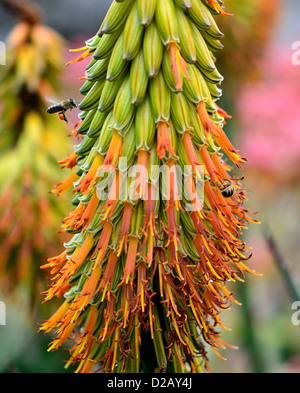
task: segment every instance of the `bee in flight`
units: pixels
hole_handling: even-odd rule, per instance
[[[68,122],[68,121],[65,114],[67,112],[65,111],[71,110],[78,107],[77,103],[72,99],[64,100],[60,102],[58,102],[48,99],[49,101],[53,102],[53,105],[52,105],[47,109],[47,113],[51,114],[58,113],[60,119],[65,121]]]

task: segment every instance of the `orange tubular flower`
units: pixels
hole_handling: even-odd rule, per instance
[[[224,129],[225,122],[230,116],[217,105],[222,77],[218,72],[210,50],[217,47],[221,35],[211,14],[226,14],[218,1],[208,0],[179,1],[171,0],[126,0],[114,1],[96,36],[86,42],[85,52],[75,62],[90,54],[91,62],[86,71],[81,92],[84,96],[80,105],[82,121],[77,131],[83,138],[73,154],[61,163],[71,168],[76,161],[75,175],[56,188],[60,193],[73,183],[75,211],[66,217],[63,228],[74,236],[65,246],[65,252],[44,265],[52,269],[52,283],[45,293],[46,301],[56,296],[66,298],[60,310],[40,327],[42,331],[56,330],[56,336],[49,350],[55,350],[70,337],[73,341],[68,364],[77,364],[77,372],[89,372],[101,369],[105,372],[144,372],[158,370],[162,372],[202,372],[203,368],[209,369],[205,346],[209,344],[216,353],[225,346],[217,328],[226,329],[220,318],[220,311],[237,302],[227,286],[227,281],[243,281],[245,272],[252,272],[246,265],[248,249],[240,235],[251,219],[244,205],[245,193],[240,180],[235,177],[230,161],[239,169],[245,161],[226,136]],[[155,363],[144,351],[153,348]]]

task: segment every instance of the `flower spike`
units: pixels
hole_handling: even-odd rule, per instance
[[[246,273],[252,273],[248,263],[247,248],[242,238],[243,231],[252,219],[243,204],[246,196],[241,180],[234,175],[232,165],[240,169],[246,161],[228,140],[224,122],[231,117],[216,104],[220,94],[219,86],[223,79],[218,71],[211,51],[222,34],[214,23],[213,14],[226,15],[219,0],[125,0],[113,2],[97,34],[86,42],[84,56],[90,56],[91,60],[81,92],[85,97],[80,105],[82,122],[77,130],[82,139],[73,154],[59,163],[76,170],[75,175],[54,189],[61,193],[69,186],[73,187],[75,210],[64,219],[63,228],[74,236],[65,246],[65,253],[47,262],[54,274],[44,298],[64,297],[65,301],[57,313],[41,326],[42,331],[54,330],[57,334],[49,350],[58,349],[68,337],[73,340],[68,365],[77,364],[77,372],[97,371],[121,373],[146,371],[147,355],[143,348],[151,349],[156,360],[153,370],[190,373],[202,372],[209,367],[206,346],[210,346],[221,357],[226,345],[220,337],[220,329],[228,329],[222,322],[219,312],[238,302],[227,286],[228,281],[243,281]]]

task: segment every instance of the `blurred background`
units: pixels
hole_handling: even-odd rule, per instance
[[[227,12],[232,12],[234,17],[217,17],[217,21],[225,35],[223,39],[224,51],[216,54],[218,68],[225,79],[222,85],[223,97],[220,104],[234,117],[226,124],[226,131],[242,154],[248,161],[242,173],[248,190],[249,207],[258,213],[253,217],[261,221],[261,225],[250,224],[245,234],[246,243],[252,247],[253,255],[249,263],[251,268],[263,276],[259,277],[247,275],[245,284],[231,284],[236,299],[242,303],[242,307],[234,305],[222,314],[223,323],[232,330],[221,332],[226,342],[240,348],[236,350],[228,349],[221,353],[228,361],[219,360],[214,353],[209,353],[212,372],[239,373],[289,373],[300,372],[300,326],[292,319],[294,302],[299,301],[300,269],[299,259],[300,251],[299,233],[300,203],[300,65],[293,64],[293,43],[300,40],[300,4],[299,0],[225,0]],[[6,326],[0,326],[0,372],[63,372],[62,360],[68,357],[63,351],[50,355],[46,351],[50,338],[37,333],[37,321],[43,314],[36,305],[33,309],[19,292],[4,296],[0,290],[0,300],[6,303]],[[63,64],[77,55],[69,54],[68,49],[84,46],[84,42],[96,33],[110,4],[109,0],[38,0],[45,24],[58,32],[64,40]],[[61,70],[60,92],[62,98],[71,97],[80,101],[78,89],[83,83],[78,79],[83,76],[86,63],[82,62]],[[0,40],[5,41],[18,20],[0,4]],[[66,132],[71,132],[77,120],[75,113],[70,119]],[[43,299],[37,296],[37,304]]]

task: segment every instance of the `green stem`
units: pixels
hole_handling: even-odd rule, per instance
[[[291,274],[291,270],[287,261],[281,253],[277,244],[275,240],[270,231],[265,226],[263,229],[263,234],[268,247],[271,254],[276,264],[280,274],[285,284],[288,294],[293,302],[299,300],[300,298],[298,290],[294,281]]]
[[[245,342],[246,348],[250,357],[253,370],[254,373],[263,373],[266,371],[260,346],[257,339],[255,332],[255,323],[254,319],[253,314],[249,300],[249,296],[247,287],[247,283],[243,283],[240,287],[239,293],[242,304],[243,305],[242,310],[244,324],[243,331]]]

